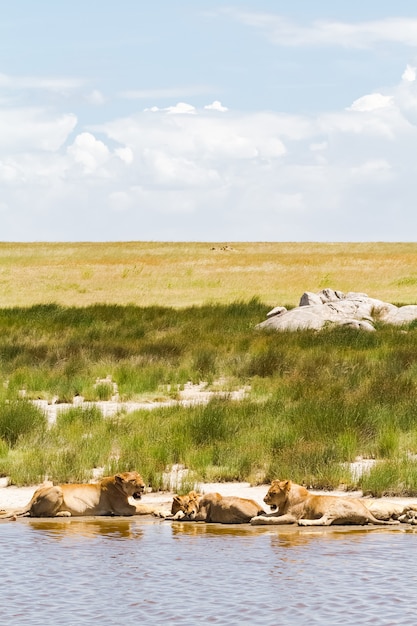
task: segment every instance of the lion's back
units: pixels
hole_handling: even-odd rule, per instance
[[[227,496],[219,498],[211,498],[211,517],[212,521],[220,523],[236,523],[249,522],[251,518],[259,514],[262,508],[258,503],[253,500],[242,498],[235,496]],[[205,506],[209,503],[206,501]]]
[[[109,508],[107,500],[102,490],[101,483],[95,484],[67,484],[61,485],[63,496],[63,502],[61,506],[61,510],[69,511],[73,515],[81,515],[85,514],[94,515],[107,513]]]
[[[369,512],[363,501],[357,498],[348,496],[326,495],[310,495],[304,502],[304,516],[313,519],[323,517],[321,516],[331,514],[340,516],[340,519],[348,518],[352,515],[362,515],[366,518]]]
[[[66,484],[59,485],[64,495],[64,497],[87,496],[93,497],[99,495],[102,488],[100,483],[82,483],[78,484],[74,483],[70,483]]]

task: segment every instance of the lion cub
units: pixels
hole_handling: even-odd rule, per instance
[[[265,514],[257,502],[253,500],[232,496],[222,496],[221,494],[214,492],[202,495],[191,492],[186,496],[175,496],[173,505],[180,506],[184,521],[201,521],[215,523],[233,524],[248,523],[255,516],[259,514]]]

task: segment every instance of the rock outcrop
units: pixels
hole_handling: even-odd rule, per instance
[[[325,289],[318,293],[305,292],[301,297],[299,306],[289,310],[281,306],[274,307],[268,314],[265,321],[258,324],[256,328],[268,328],[276,330],[294,330],[309,329],[319,330],[330,324],[342,325],[367,331],[375,331],[374,322],[378,320],[384,323],[398,326],[409,323],[417,318],[417,305],[408,305],[400,307],[371,297],[364,293],[352,292],[344,293],[340,291],[329,289]]]

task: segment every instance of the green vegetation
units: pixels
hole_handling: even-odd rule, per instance
[[[44,417],[41,413],[35,406],[22,400],[16,399],[2,404],[0,414],[0,441],[3,443],[0,446],[0,456],[3,449],[3,455],[6,450],[5,445],[12,447],[16,445],[19,439],[23,436],[33,433],[41,432],[45,429],[46,425]]]
[[[247,480],[255,483],[288,477],[313,487],[335,488],[344,483],[349,489],[362,488],[368,493],[417,494],[417,350],[417,330],[414,324],[404,329],[381,327],[373,334],[345,328],[288,333],[254,330],[255,325],[264,319],[269,307],[255,298],[248,301],[185,307],[94,305],[81,308],[50,304],[0,309],[0,474],[9,475],[15,484],[35,484],[47,476],[56,481],[88,480],[94,467],[104,467],[106,474],[136,468],[153,488],[162,486],[162,473],[175,462],[190,468],[194,481]],[[104,418],[96,407],[75,407],[59,416],[55,425],[48,426],[43,412],[28,401],[35,398],[68,402],[77,394],[90,401],[110,398],[113,390],[110,380],[116,382],[121,400],[174,398],[187,381],[208,383],[209,387],[231,391],[249,385],[251,389],[245,400],[215,399],[206,405],[162,407]],[[346,465],[358,456],[380,460],[369,474],[354,481]]]

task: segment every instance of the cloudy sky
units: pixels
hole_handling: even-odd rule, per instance
[[[290,0],[151,0],[70,0],[18,0],[4,4],[0,25],[0,241],[111,241],[129,240],[196,241],[414,241],[417,236],[417,7],[415,0]]]

